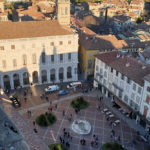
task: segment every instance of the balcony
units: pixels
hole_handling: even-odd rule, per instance
[[[95,73],[99,76],[101,77],[99,78],[104,78],[102,77],[104,76],[99,73]]]
[[[122,92],[123,92],[123,89],[119,87],[116,83],[112,83],[112,84],[114,87]]]

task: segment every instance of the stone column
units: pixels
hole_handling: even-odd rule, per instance
[[[23,81],[23,73],[19,73],[19,79],[21,88],[22,87],[24,86]]]
[[[10,75],[10,84],[12,91],[14,88],[14,84],[13,75]]]
[[[68,68],[64,67],[64,72],[63,73],[64,79],[63,77],[63,82],[67,82],[68,81],[67,76],[67,69]]]
[[[5,90],[4,87],[3,75],[2,77],[1,75],[0,80],[0,85],[3,90]]]
[[[55,77],[56,77],[55,81],[56,83],[60,82],[59,77],[59,68],[56,68],[55,73]]]
[[[40,69],[38,78],[39,84],[42,84],[42,74]]]
[[[47,82],[50,83],[51,82],[50,79],[50,70],[51,69],[47,70]]]

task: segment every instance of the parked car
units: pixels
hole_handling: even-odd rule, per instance
[[[56,91],[59,90],[59,86],[57,85],[53,85],[51,86],[47,86],[49,87],[45,88],[45,92],[47,93],[51,93]]]
[[[20,100],[15,96],[11,96],[8,98],[12,101],[12,105],[16,108],[20,107],[21,105]]]
[[[82,83],[80,82],[73,82],[68,85],[67,86],[68,89],[73,89],[75,87],[80,87],[81,88],[82,87]]]
[[[58,93],[59,96],[63,95],[67,95],[69,92],[66,90],[60,90]]]

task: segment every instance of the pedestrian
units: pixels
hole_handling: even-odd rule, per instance
[[[30,93],[32,97],[32,90]]]
[[[56,103],[55,108],[57,111],[57,105]]]
[[[27,99],[28,98],[24,97],[24,101],[26,104]]]
[[[33,123],[34,127],[36,123],[35,122],[34,120]]]
[[[35,133],[38,133],[37,129],[35,128],[33,129]]]
[[[52,112],[53,108],[51,106],[50,108],[50,112]]]
[[[41,93],[40,96],[41,101],[43,98]]]
[[[59,137],[61,144],[62,142],[62,137],[60,135],[60,139]]]
[[[65,132],[66,130],[64,127],[63,131]]]
[[[94,142],[94,141],[91,141],[91,145],[93,148]]]
[[[48,96],[45,97],[47,102],[49,101]]]
[[[65,111],[63,109],[63,113],[62,111],[63,116],[65,116]]]
[[[120,142],[120,136],[118,136],[118,142]]]

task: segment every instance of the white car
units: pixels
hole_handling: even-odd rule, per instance
[[[74,87],[78,88],[77,87],[81,88],[82,87],[82,83],[80,82],[73,82],[68,85],[67,86],[68,89],[73,89]]]
[[[46,93],[51,92],[49,93],[59,90],[59,86],[57,85],[53,85],[51,86],[47,86],[49,87],[45,88],[45,91]]]

